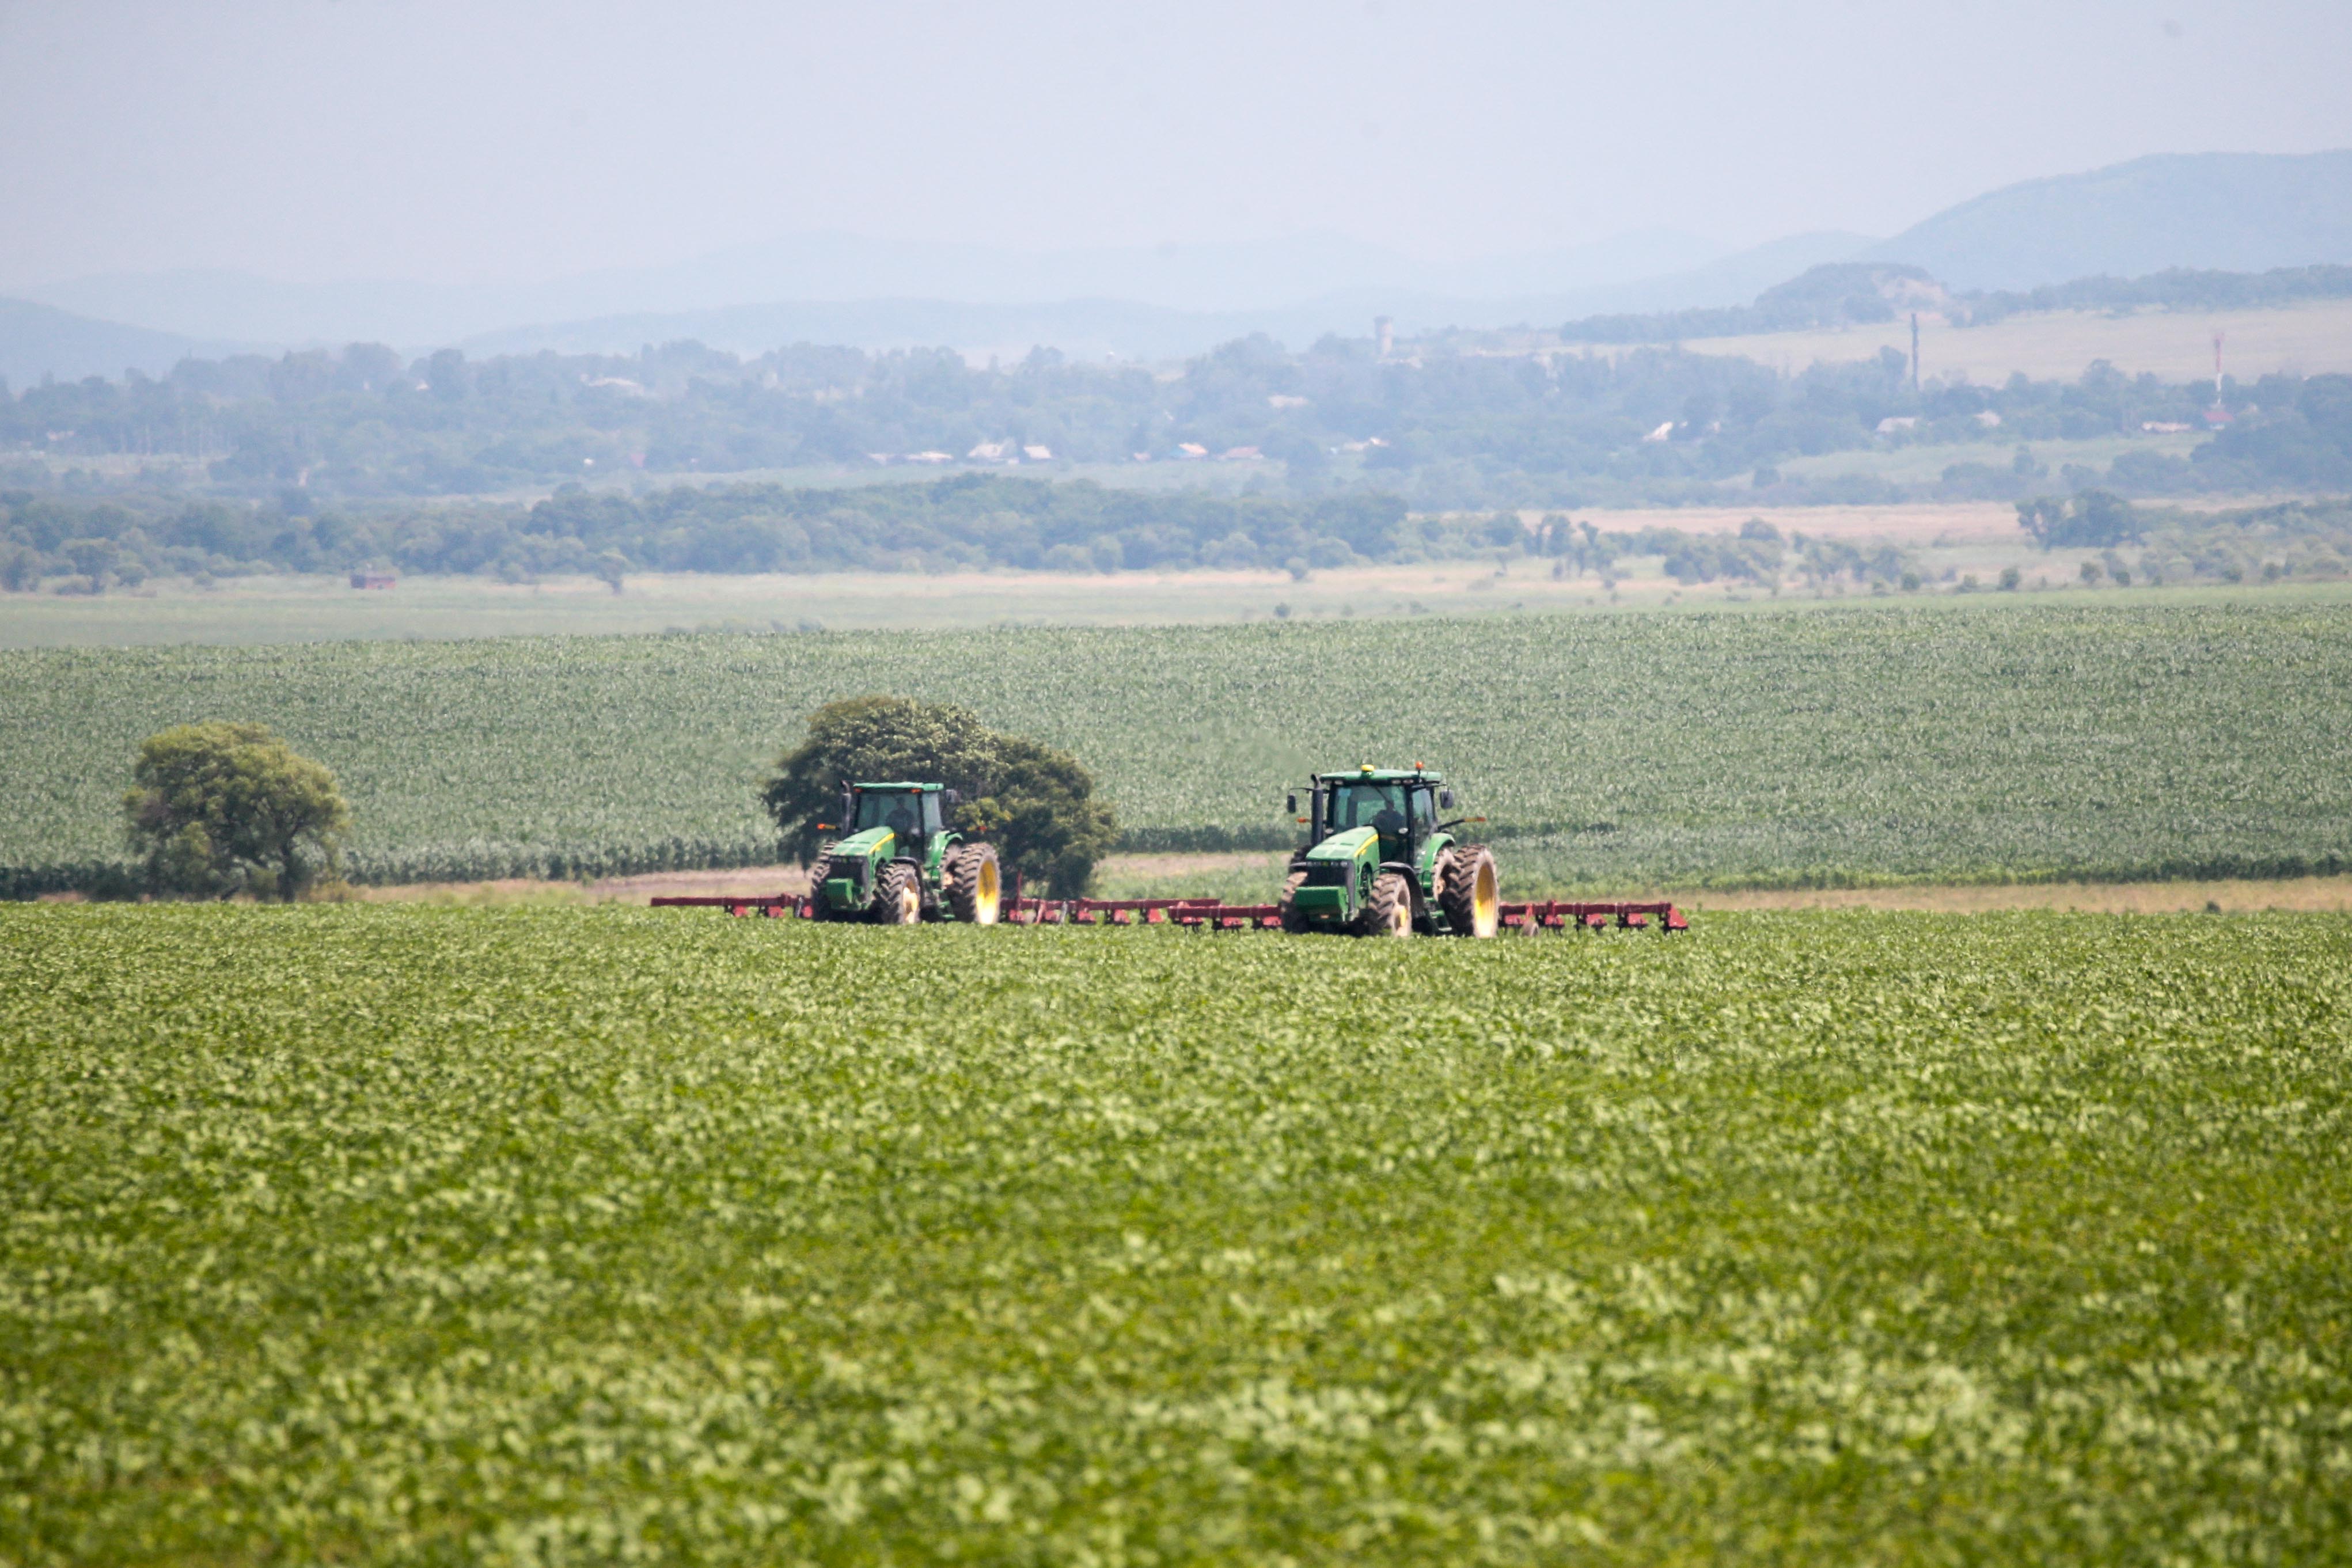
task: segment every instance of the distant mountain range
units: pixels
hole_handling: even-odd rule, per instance
[[[20,386],[39,377],[163,371],[184,354],[374,340],[413,352],[455,344],[476,355],[541,350],[623,352],[686,337],[749,354],[800,340],[876,349],[938,345],[1013,357],[1042,342],[1082,357],[1174,358],[1257,330],[1297,347],[1329,332],[1363,337],[1376,314],[1392,317],[1400,332],[1546,324],[1594,315],[1736,306],[1815,265],[1850,259],[1916,264],[1954,289],[2027,288],[2102,273],[2129,277],[2176,267],[2246,270],[2352,260],[2352,151],[2301,155],[2158,155],[2087,173],[2021,183],[1958,204],[1886,241],[1839,233],[1798,235],[1735,254],[1692,235],[1657,230],[1549,253],[1430,264],[1333,235],[1259,243],[1033,252],[818,233],[719,252],[671,267],[587,273],[537,287],[383,283],[285,284],[238,273],[197,271],[85,278],[32,289],[26,301],[0,301],[0,374]]]
[[[17,299],[0,298],[0,377],[16,388],[37,382],[45,374],[73,381],[94,374],[118,378],[129,368],[159,376],[185,357],[215,357],[242,351],[254,345],[207,341],[177,334],[90,319],[46,306]]]
[[[1945,211],[1853,258],[1916,264],[1954,290],[2026,289],[2095,276],[2137,277],[2176,267],[2248,272],[2327,263],[2352,263],[2352,150],[2301,155],[2219,153],[2151,156],[2086,173],[2026,182],[1994,191]]]

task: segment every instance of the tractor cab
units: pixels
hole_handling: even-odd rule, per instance
[[[936,785],[908,783],[863,783],[851,786],[844,824],[846,834],[861,833],[878,827],[889,830],[900,844],[902,857],[920,859],[920,850],[933,837],[944,831],[943,800],[950,792]]]
[[[1361,828],[1371,828],[1378,835],[1380,862],[1412,865],[1420,856],[1415,852],[1427,847],[1439,829],[1439,811],[1452,808],[1453,797],[1440,777],[1419,768],[1409,771],[1362,768],[1353,773],[1314,775],[1308,821],[1308,849],[1333,836]]]

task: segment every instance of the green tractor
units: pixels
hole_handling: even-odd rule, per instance
[[[1496,861],[1486,846],[1458,843],[1448,830],[1469,819],[1439,820],[1454,800],[1440,777],[1418,766],[1410,771],[1377,769],[1367,764],[1354,773],[1318,774],[1311,780],[1307,843],[1292,859],[1278,906],[1283,928],[1291,932],[1319,931],[1402,936],[1416,933],[1493,937],[1499,927],[1501,911]],[[1297,814],[1297,796],[1292,795],[1288,809]]]
[[[989,844],[967,841],[947,826],[943,812],[958,803],[958,792],[934,782],[859,782],[845,786],[840,823],[819,824],[843,834],[822,849],[811,870],[811,914],[819,920],[910,925],[926,918],[991,925],[1000,919],[1002,881],[996,851]]]

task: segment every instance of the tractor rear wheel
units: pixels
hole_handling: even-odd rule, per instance
[[[810,911],[813,918],[823,921],[837,918],[825,895],[825,883],[831,877],[832,863],[829,855],[819,855],[810,868]]]
[[[1292,870],[1286,877],[1277,904],[1281,926],[1286,933],[1297,934],[1308,930],[1307,923],[1296,908],[1295,895],[1307,881],[1307,873],[1305,870]]]
[[[955,920],[964,923],[990,925],[998,922],[1001,909],[1001,876],[996,852],[990,844],[965,844],[956,850],[944,869],[947,897]]]
[[[877,880],[877,887],[872,917],[876,923],[886,925],[914,925],[919,921],[921,912],[919,882],[914,867],[903,862],[894,862],[885,867]]]
[[[1438,870],[1438,901],[1453,935],[1492,938],[1499,929],[1500,909],[1497,870],[1492,852],[1485,846],[1454,846]]]
[[[1388,872],[1378,874],[1356,920],[1356,935],[1380,936],[1407,936],[1412,935],[1411,889],[1403,873]]]

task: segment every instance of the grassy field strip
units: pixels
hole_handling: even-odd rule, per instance
[[[1614,614],[1676,606],[1852,604],[1870,598],[1863,585],[1843,580],[1820,599],[1793,580],[1776,598],[1749,581],[1686,585],[1665,578],[1656,559],[1622,558],[1613,591],[1592,577],[1553,580],[1548,560],[1519,557],[1499,571],[1491,561],[1457,560],[1315,571],[1302,583],[1277,570],[1063,575],[1047,573],[645,575],[628,578],[623,595],[589,578],[509,584],[480,578],[404,578],[391,592],[352,591],[343,578],[269,577],[227,580],[205,589],[174,579],[110,595],[0,594],[0,649],[257,644],[517,636],[886,630],[978,630],[1007,626],[1129,626],[1412,616],[1481,617],[1516,613]],[[1916,506],[1783,508],[1769,514],[1779,528],[1855,542],[1888,540],[1916,552],[1924,578],[1948,597],[1926,601],[1958,612],[1973,607],[1941,580],[1947,568],[1991,585],[2004,567],[2016,565],[2045,605],[2282,603],[2352,602],[2352,583],[2233,588],[2214,583],[2082,591],[2069,589],[2089,550],[2034,550],[2005,503],[1939,503]],[[1616,532],[1657,525],[1703,532],[1736,531],[1758,508],[1736,507],[1573,514]]]
[[[1388,944],[1131,931],[833,928],[619,909],[0,908],[0,1556],[14,1565],[212,1562],[1757,1563],[2325,1563],[2347,1558],[2352,1477],[2352,921],[2340,916],[1717,915],[1686,939]]]
[[[2019,371],[2035,379],[2079,377],[2095,361],[2105,360],[2127,375],[2152,373],[2170,382],[2193,381],[2211,376],[2213,333],[2226,334],[2230,372],[2242,383],[2273,372],[2302,376],[2352,371],[2352,300],[2324,300],[2282,308],[2178,312],[2148,310],[2129,314],[2065,311],[2021,314],[1988,326],[1958,329],[1924,322],[1920,348],[1922,371],[1932,378],[1957,373],[1979,383],[1999,384]],[[1815,362],[1871,359],[1887,347],[1909,355],[1909,325],[1906,317],[1884,324],[1688,341],[1688,351],[1747,358],[1793,373]]]

